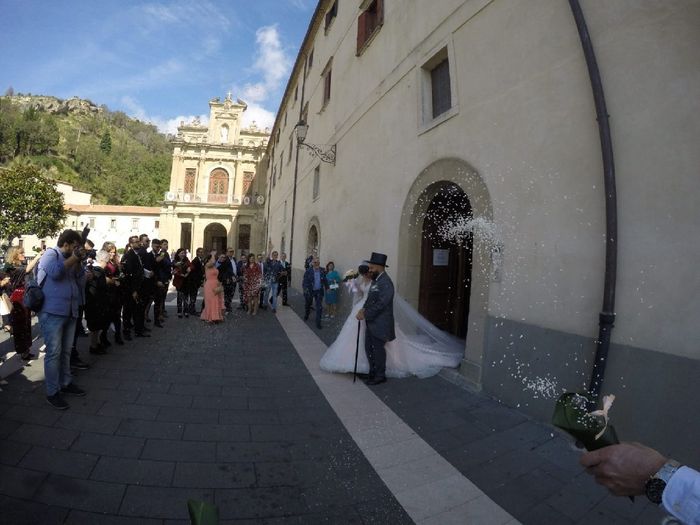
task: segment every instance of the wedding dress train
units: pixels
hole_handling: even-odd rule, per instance
[[[386,376],[396,378],[406,377],[413,375],[423,378],[437,374],[444,367],[457,367],[461,361],[464,354],[464,342],[436,328],[418,314],[399,296],[395,294],[394,311],[397,320],[396,329],[396,339],[386,344]],[[365,374],[369,373],[369,365],[365,352],[365,322],[356,320],[355,316],[364,304],[371,282],[361,277],[347,284],[353,295],[353,307],[338,336],[325,353],[320,362],[320,367],[327,372],[353,373],[359,328],[359,342],[357,372]]]

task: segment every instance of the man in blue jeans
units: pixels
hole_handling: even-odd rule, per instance
[[[38,314],[42,335],[46,346],[44,363],[47,400],[55,409],[66,410],[69,406],[60,394],[84,396],[86,392],[73,383],[70,366],[70,355],[82,293],[80,288],[85,271],[81,263],[87,256],[80,233],[74,230],[66,230],[61,233],[55,248],[46,250],[39,263],[37,276],[38,282],[42,286],[45,298],[43,306]]]
[[[264,266],[265,270],[264,277],[268,287],[265,296],[265,302],[269,302],[272,307],[272,313],[276,313],[277,303],[277,298],[280,272],[282,271],[282,267],[281,263],[278,259],[278,251],[273,251],[270,258],[266,261]]]

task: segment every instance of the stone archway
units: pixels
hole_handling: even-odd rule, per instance
[[[319,224],[318,219],[314,217],[309,223],[307,231],[307,240],[306,247],[305,258],[309,255],[320,256],[320,228]]]
[[[492,203],[488,188],[476,170],[463,160],[454,158],[439,160],[426,167],[416,178],[404,202],[400,227],[398,256],[401,262],[398,266],[397,292],[418,310],[424,259],[423,231],[425,219],[431,205],[440,194],[450,187],[457,187],[464,195],[471,208],[471,215],[476,218],[493,219]],[[492,257],[491,248],[475,238],[471,250],[471,275],[469,292],[466,345],[465,354],[460,371],[474,386],[480,387],[488,308],[489,287]]]
[[[210,223],[205,228],[203,234],[204,238],[203,245],[206,254],[207,253],[212,250],[216,250],[218,252],[224,252],[227,248],[227,232],[225,227],[219,223]]]

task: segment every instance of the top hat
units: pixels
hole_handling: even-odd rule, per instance
[[[388,267],[386,263],[387,259],[387,255],[375,252],[372,252],[370,259],[367,262],[371,264],[374,264],[389,268]]]

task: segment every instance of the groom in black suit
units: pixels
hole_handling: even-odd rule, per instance
[[[356,319],[366,321],[365,348],[370,367],[369,374],[366,384],[375,385],[386,382],[386,353],[384,344],[395,339],[395,325],[393,312],[394,284],[385,272],[387,255],[373,252],[368,262],[370,274],[373,280],[366,300],[362,309],[358,311]]]

